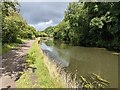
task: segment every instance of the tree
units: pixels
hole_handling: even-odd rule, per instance
[[[57,25],[54,30],[54,38],[63,40],[65,42],[67,37],[69,41],[72,45],[74,45],[91,46],[104,47],[111,49],[118,50],[119,52],[120,48],[120,26],[119,28],[120,22],[120,2],[87,2],[83,3],[79,2],[73,2],[69,4],[67,9],[65,12],[65,16],[64,20]],[[65,28],[65,27],[69,27],[70,28]]]
[[[36,32],[35,28],[32,28],[34,27],[28,25],[25,20],[24,21],[22,17],[19,13],[18,10],[19,9],[15,7],[20,4],[17,3],[19,2],[11,1],[7,2],[6,0],[3,0],[2,7],[2,16],[3,14],[2,21],[2,44],[6,43],[10,43],[17,42],[18,38],[31,38],[29,39],[35,38],[36,34]]]
[[[66,23],[63,19],[63,21],[57,25],[54,29],[54,34],[53,35],[54,39],[56,39],[63,40],[67,42],[70,41],[69,34],[69,25],[67,21]]]

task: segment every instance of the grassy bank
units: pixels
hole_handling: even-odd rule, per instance
[[[23,43],[27,41],[27,39],[19,39],[14,43],[6,43],[2,46],[2,45],[1,43],[0,47],[2,47],[2,49],[0,53],[0,55],[1,55],[7,52],[13,48],[17,47],[18,45]]]
[[[38,45],[38,40],[36,40],[33,44],[29,51],[28,52],[28,56],[27,54],[26,61],[29,63],[26,63],[30,66],[28,67],[35,68],[36,68],[34,73],[33,73],[35,77],[34,78],[35,82],[36,82],[38,83],[33,83],[32,79],[31,81],[32,77],[31,79],[30,76],[32,74],[31,71],[31,70],[26,71],[22,76],[17,82],[16,85],[17,83],[17,87],[22,88],[26,87],[28,88],[33,87],[31,88],[36,88],[35,86],[37,86],[37,88],[56,88],[60,88],[61,86],[57,80],[53,79],[50,75],[48,70],[44,63],[44,57],[40,48],[39,43]],[[31,74],[27,74],[30,73],[31,73]],[[24,86],[23,84],[24,82]]]
[[[7,43],[6,45],[5,43],[3,47],[2,45],[2,52],[3,54],[10,50],[10,49],[14,48],[20,44],[16,43]]]

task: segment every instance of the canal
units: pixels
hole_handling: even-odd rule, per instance
[[[102,77],[106,80],[110,82],[109,88],[117,88],[118,86],[118,55],[112,54],[114,53],[103,48],[89,47],[73,46],[69,45],[59,41],[47,40],[42,40],[42,42],[40,44],[42,50],[47,51],[57,58],[59,62],[61,62],[68,72],[72,73],[76,73],[77,77],[78,77],[82,76],[87,77],[93,73],[94,73]]]

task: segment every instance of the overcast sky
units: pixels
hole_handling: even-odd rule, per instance
[[[53,26],[57,24],[62,20],[64,16],[64,12],[67,8],[68,2],[21,2],[20,5],[21,5],[20,10],[20,12],[23,17],[27,22],[28,24],[33,26],[38,30],[42,30],[49,26]]]

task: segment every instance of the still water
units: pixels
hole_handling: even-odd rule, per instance
[[[105,79],[110,82],[109,88],[117,88],[118,86],[118,55],[113,54],[113,52],[107,50],[102,48],[96,48],[92,47],[92,48],[87,47],[73,46],[66,44],[63,43],[58,41],[47,40],[43,40],[41,44],[40,45],[42,50],[44,50],[48,51],[58,58],[66,68],[68,72],[76,73],[78,77],[82,75],[82,76],[86,77],[90,75],[91,73],[95,73],[95,74],[99,75]]]

